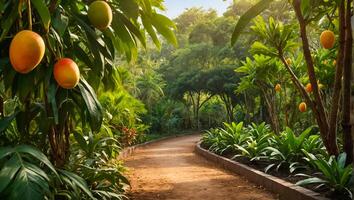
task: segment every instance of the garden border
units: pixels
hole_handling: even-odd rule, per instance
[[[220,156],[205,149],[201,147],[201,142],[198,142],[195,147],[195,152],[210,161],[227,170],[243,176],[248,180],[258,185],[262,186],[266,189],[279,195],[279,200],[328,200],[330,199],[320,196],[320,194],[305,188],[296,185],[260,171],[252,168],[240,163],[224,157]]]
[[[136,150],[144,148],[152,144],[166,140],[180,137],[185,136],[197,134],[200,134],[200,132],[186,132],[188,133],[177,134],[169,136],[164,137],[157,139],[145,142],[145,143],[138,144],[130,147],[123,148],[119,154],[118,159],[124,159],[132,155]]]

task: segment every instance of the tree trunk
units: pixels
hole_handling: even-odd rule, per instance
[[[234,120],[233,113],[233,108],[230,98],[229,99],[228,95],[224,94],[221,94],[220,97],[222,100],[224,104],[225,108],[227,112],[227,119],[229,123],[233,121]]]
[[[331,111],[329,121],[329,128],[328,139],[331,140],[336,140],[337,136],[337,132],[338,116],[341,93],[342,81],[344,64],[345,50],[345,40],[346,36],[345,25],[345,1],[341,1],[339,8],[339,30],[340,34],[339,35],[339,49],[337,57],[337,63],[333,93],[332,101],[331,106],[332,104]]]
[[[275,133],[278,134],[280,133],[279,122],[278,117],[276,111],[276,106],[274,105],[274,101],[272,101],[271,96],[272,95],[267,94],[266,89],[263,89],[262,86],[258,86],[260,87],[264,97],[265,102],[267,106],[268,111],[271,122],[271,125]]]
[[[343,128],[343,134],[344,150],[347,154],[347,164],[353,163],[353,142],[351,132],[352,127],[351,122],[351,93],[352,65],[352,56],[353,40],[351,22],[351,0],[347,0],[346,14],[345,19],[345,45],[344,68],[344,72],[343,83],[344,81],[343,90],[343,120],[342,124]]]
[[[49,134],[49,143],[50,141],[52,159],[55,166],[59,168],[63,168],[66,163],[67,160],[69,155],[69,149],[70,145],[69,140],[69,130],[65,126],[64,130],[61,131],[54,127],[53,126]]]
[[[302,41],[304,57],[307,64],[308,73],[311,85],[312,85],[315,102],[311,102],[310,106],[312,109],[317,121],[323,141],[327,150],[330,155],[338,155],[339,151],[337,143],[336,132],[329,132],[329,122],[326,114],[321,96],[319,90],[314,68],[314,64],[312,58],[308,40],[307,36],[307,32],[306,28],[307,24],[302,14],[301,9],[301,0],[294,0],[293,5],[300,27],[300,33]],[[336,112],[333,108],[332,113]],[[330,123],[333,124],[333,122]]]
[[[282,98],[283,98],[283,100],[280,106],[283,104],[284,104],[286,105],[282,108],[286,108],[283,110],[285,111],[284,115],[285,113],[285,124],[287,128],[289,125],[289,112],[287,100],[287,91],[286,84],[284,84],[284,97],[279,97]],[[280,109],[282,109],[281,107]]]

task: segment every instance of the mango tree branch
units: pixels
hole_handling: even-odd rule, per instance
[[[286,61],[284,57],[281,52],[279,57],[282,62],[284,65],[286,69],[289,73],[291,77],[292,82],[293,82],[297,89],[305,100],[308,105],[315,111],[313,112],[317,112],[317,109],[314,104],[311,100],[311,99],[304,88],[304,87],[301,83],[298,78],[293,71]]]
[[[28,14],[28,24],[29,22],[28,26],[29,30],[32,30],[32,16],[31,1],[29,0],[27,0],[27,4]]]
[[[339,107],[341,95],[342,82],[343,72],[344,63],[345,41],[345,34],[346,36],[345,29],[345,1],[341,1],[341,2],[338,9],[339,13],[339,49],[337,57],[337,63],[333,93],[332,100],[332,104],[330,116],[329,121],[329,130],[328,139],[332,138],[336,138],[337,132],[337,127]]]

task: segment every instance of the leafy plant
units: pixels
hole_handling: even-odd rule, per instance
[[[297,185],[303,186],[304,185],[314,184],[319,185],[315,188],[320,188],[326,186],[330,188],[335,192],[339,194],[343,194],[345,193],[350,196],[350,199],[352,199],[352,193],[350,189],[352,182],[351,183],[352,177],[352,172],[353,170],[351,165],[346,165],[346,160],[347,156],[345,152],[341,154],[336,159],[333,155],[328,159],[318,157],[308,152],[304,151],[308,160],[321,172],[321,176],[317,177],[314,177],[303,174],[298,174],[298,176],[304,176],[310,178],[297,182]]]
[[[289,128],[288,128],[278,136],[274,136],[271,143],[271,146],[266,148],[270,152],[269,159],[272,163],[265,168],[266,172],[275,167],[277,171],[283,166],[287,166],[291,173],[298,169],[306,167],[301,163],[303,155],[302,148],[303,150],[306,138],[311,134],[312,126],[304,131],[297,137],[294,132]]]
[[[115,159],[121,149],[118,141],[114,138],[112,132],[111,135],[99,134],[93,135],[90,131],[88,135],[83,135],[83,133],[78,132],[74,132],[74,137],[77,143],[74,143],[72,148],[77,152],[70,164],[72,171],[74,171],[86,180],[94,197],[100,199],[119,199],[117,200],[125,199],[124,190],[129,183],[126,177],[122,173],[125,169]],[[77,195],[77,192],[73,193]]]
[[[79,170],[82,175],[85,179],[90,184],[90,188],[93,194],[93,196],[99,199],[115,199],[119,200],[128,198],[123,194],[125,190],[126,186],[130,184],[127,178],[122,174],[122,170],[120,166],[108,165],[104,167],[94,167],[96,168],[85,166],[81,166]]]
[[[227,124],[229,123],[224,123],[224,129],[220,129],[219,133],[218,131],[219,137],[216,143],[212,146],[211,145],[212,150],[214,148],[216,152],[220,153],[221,154],[227,151],[231,151],[231,152],[235,150],[235,148],[234,144],[236,144],[243,145],[245,141],[246,143],[247,136],[244,131],[243,122],[237,123],[231,122],[233,123]]]
[[[84,196],[94,200],[94,198],[84,179],[76,174],[65,170],[55,168],[44,154],[35,148],[27,145],[20,145],[15,147],[4,147],[0,148],[0,196],[5,199],[31,199],[35,200],[44,199],[54,199],[63,196],[69,199],[84,199]]]
[[[87,137],[78,132],[74,132],[74,136],[76,143],[72,147],[79,153],[75,156],[76,160],[77,163],[87,162],[85,163],[91,166],[99,163],[90,163],[92,162],[99,161],[103,159],[109,160],[117,156],[121,148],[118,141],[114,137],[98,135],[93,135],[90,131]],[[95,158],[100,157],[100,160]]]
[[[260,160],[264,158],[267,158],[267,147],[269,147],[269,141],[268,141],[271,135],[269,134],[267,134],[257,139],[252,138],[254,137],[249,137],[246,142],[246,144],[242,146],[235,144],[236,149],[240,151],[241,153],[242,154],[237,154],[232,158],[234,159],[241,156],[244,156],[250,159],[250,161],[255,161]]]
[[[50,173],[59,176],[55,168],[54,167],[45,155],[33,147],[25,145],[12,147],[0,147],[0,196],[6,199],[24,199],[28,198],[37,199],[41,199],[45,196],[49,197],[51,195],[50,184],[51,177]]]
[[[248,127],[246,128],[245,133],[245,134],[249,135],[246,139],[246,140],[245,144],[241,145],[237,144],[234,145],[237,150],[241,153],[237,153],[233,158],[234,159],[238,157],[244,156],[250,159],[250,161],[256,161],[264,159],[268,158],[267,157],[267,147],[269,147],[270,143],[269,141],[273,134],[270,130],[269,126],[267,125],[263,122],[262,124],[258,125],[254,123],[253,123]]]
[[[58,172],[60,179],[56,181],[56,185],[54,185],[54,189],[53,193],[56,198],[62,197],[70,199],[95,199],[91,191],[86,182],[83,178],[72,172],[65,170],[59,169]],[[57,182],[60,181],[59,183]]]

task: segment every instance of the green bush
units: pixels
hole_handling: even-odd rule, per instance
[[[310,135],[312,128],[309,128],[304,131],[298,136],[289,128],[285,128],[287,129],[279,135],[274,135],[271,141],[270,147],[266,148],[269,150],[270,154],[268,159],[273,163],[267,166],[265,170],[266,172],[275,167],[277,171],[283,166],[288,167],[291,173],[298,169],[307,167],[301,162],[304,155],[302,151],[307,137]]]
[[[324,186],[331,188],[333,192],[340,194],[346,194],[351,197],[350,187],[352,176],[352,167],[345,164],[346,160],[346,155],[342,154],[337,158],[328,156],[323,143],[319,135],[314,135],[313,127],[308,128],[298,135],[288,127],[278,135],[274,134],[271,130],[269,126],[264,123],[257,125],[253,123],[247,127],[244,127],[242,122],[238,123],[224,124],[223,128],[216,128],[206,131],[202,138],[202,145],[209,150],[218,154],[232,153],[232,159],[241,158],[246,158],[252,162],[256,162],[260,161],[268,163],[267,167],[263,170],[267,173],[274,168],[276,171],[283,170],[288,170],[290,174],[301,171],[316,171],[321,172],[315,177],[299,173],[295,176],[303,176],[308,178],[297,183],[299,185],[318,184],[316,188],[320,188]]]
[[[326,186],[330,188],[339,195],[344,196],[347,194],[351,197],[349,198],[352,199],[352,193],[350,189],[352,184],[352,172],[353,170],[352,165],[346,165],[346,154],[344,153],[340,154],[336,159],[333,155],[327,159],[325,158],[318,157],[308,152],[304,151],[308,160],[321,174],[321,178],[317,177],[313,177],[303,174],[298,174],[299,176],[303,176],[307,177],[307,179],[297,182],[297,185],[307,185],[312,184],[319,185],[315,188],[320,188]]]
[[[74,132],[74,137],[76,142],[72,145],[72,148],[77,154],[72,156],[69,165],[70,169],[78,174],[86,180],[94,197],[100,199],[124,199],[124,188],[130,184],[127,178],[123,175],[124,169],[119,162],[115,160],[121,148],[119,142],[111,135],[102,133],[93,135],[91,132],[85,134],[81,131]]]
[[[273,136],[273,134],[270,130],[270,127],[264,123],[257,125],[253,123],[246,130],[244,134],[249,135],[246,142],[242,145],[235,144],[236,149],[240,151],[242,153],[236,154],[232,159],[243,156],[246,157],[252,161],[263,160],[268,158],[267,153],[268,152],[267,148],[268,148],[270,144],[270,140]]]
[[[0,147],[0,196],[4,199],[29,199],[27,198],[36,199],[56,199],[62,197],[69,199],[95,199],[85,180],[76,174],[62,169],[56,169],[45,155],[37,149],[31,146],[25,145],[20,145],[13,147]]]

